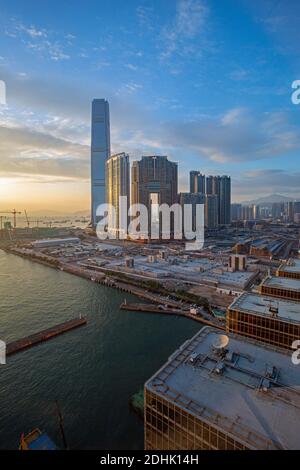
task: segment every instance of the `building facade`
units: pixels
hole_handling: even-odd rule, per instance
[[[197,205],[204,205],[205,203],[205,195],[201,193],[180,193],[178,197],[179,204],[181,205],[182,211],[182,224],[183,230],[185,229],[189,231],[192,229],[192,231],[196,231],[196,224],[197,226],[196,215]],[[185,227],[184,218],[184,209],[185,205],[189,205],[191,206],[192,214],[192,219],[191,223],[189,220],[189,227]]]
[[[218,223],[221,225],[227,225],[231,223],[231,179],[228,175],[218,176],[211,176],[211,175],[206,178],[206,194],[211,195],[216,195],[218,200]]]
[[[270,276],[265,279],[259,286],[259,292],[261,295],[265,295],[277,297],[282,299],[286,299],[300,302],[300,280],[296,279],[293,279],[285,277],[274,277]]]
[[[299,258],[297,259],[290,259],[286,262],[280,265],[280,266],[276,272],[276,276],[280,277],[284,277],[292,279],[296,279],[300,280],[300,260]]]
[[[190,193],[205,193],[205,179],[206,181],[205,175],[202,174],[198,171],[191,171],[190,174]]]
[[[226,336],[213,328],[205,327],[171,356],[166,364],[145,384],[144,393],[145,398],[144,411],[145,450],[247,450],[296,449],[300,446],[298,434],[300,414],[298,406],[300,400],[297,388],[300,384],[300,375],[291,360],[289,351],[262,344],[249,338],[231,334]],[[278,381],[278,370],[281,374]],[[285,395],[282,400],[282,389]]]
[[[170,207],[178,201],[178,167],[177,163],[169,161],[167,156],[143,156],[140,161],[133,161],[131,177],[131,204],[142,204],[147,207],[149,218],[149,228],[151,224],[151,218],[157,217],[152,212],[152,207],[156,205],[166,204]],[[161,219],[159,223],[161,227]]]
[[[215,229],[218,225],[218,199],[217,195],[210,194],[206,194],[205,197],[205,224],[206,228],[211,229]]]
[[[109,103],[104,99],[94,99],[92,103],[91,139],[91,221],[93,226],[96,226],[98,219],[96,215],[97,207],[101,204],[105,203],[106,194],[105,193],[105,175],[106,161],[110,154],[110,132],[109,109]]]
[[[109,213],[109,218],[108,229],[116,234],[116,238],[126,238],[128,223],[128,211],[130,203],[130,170],[129,155],[124,153],[119,153],[108,158],[106,162],[106,202],[114,207],[114,213]],[[127,197],[122,203],[120,197]]]
[[[245,293],[238,298],[228,307],[226,315],[226,329],[227,333],[235,333],[282,348],[291,349],[293,341],[300,339],[300,304],[296,302],[292,302],[285,300],[277,300],[271,297],[261,296],[250,293]]]

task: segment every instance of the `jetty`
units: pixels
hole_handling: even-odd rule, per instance
[[[121,303],[120,308],[122,310],[141,312],[148,313],[152,313],[177,316],[185,317],[206,325],[225,330],[225,321],[222,319],[214,319],[216,318],[209,319],[201,313],[195,314],[191,313],[189,310],[185,310],[173,308],[163,305],[156,305],[144,303],[130,303],[126,302]]]
[[[69,320],[49,328],[25,337],[21,339],[11,342],[6,345],[6,356],[12,355],[24,350],[32,347],[39,344],[47,341],[57,336],[87,324],[87,319],[84,317],[80,317],[78,318]]]

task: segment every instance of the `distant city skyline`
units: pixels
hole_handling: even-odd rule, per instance
[[[206,175],[230,175],[232,180],[232,202],[240,202],[275,193],[295,199],[300,197],[299,151],[300,147],[300,107],[291,102],[293,80],[299,79],[300,60],[296,45],[299,35],[300,4],[295,0],[290,0],[288,5],[274,0],[228,0],[221,2],[206,0],[159,0],[103,1],[90,0],[89,7],[80,0],[75,3],[55,0],[41,10],[38,1],[12,0],[0,8],[1,31],[0,54],[0,80],[5,81],[7,106],[0,105],[0,198],[3,209],[51,210],[61,212],[88,210],[90,206],[90,120],[91,102],[94,97],[103,97],[109,101],[111,112],[111,153],[127,152],[132,160],[138,160],[143,155],[167,155],[171,161],[179,162],[179,192],[189,191],[189,172],[194,169]]]

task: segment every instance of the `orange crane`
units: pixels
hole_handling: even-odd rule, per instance
[[[14,229],[16,229],[17,223],[16,216],[17,214],[21,214],[21,212],[17,211],[15,210],[17,209],[13,209],[13,211],[0,211],[0,213],[5,214],[11,214],[13,215],[14,225]]]

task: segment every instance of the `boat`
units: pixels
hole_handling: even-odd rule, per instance
[[[58,450],[58,448],[47,434],[47,433],[42,432],[38,427],[26,435],[22,434],[20,440],[19,450]]]

